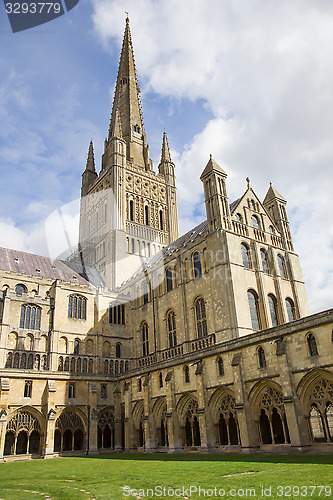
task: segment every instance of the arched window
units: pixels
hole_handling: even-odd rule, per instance
[[[121,356],[121,345],[122,344],[118,343],[116,345],[116,358],[120,358]]]
[[[224,366],[223,361],[221,357],[218,357],[217,362],[218,372],[219,376],[223,376],[224,374]]]
[[[286,298],[285,302],[286,304],[287,312],[288,316],[288,320],[291,321],[295,320],[295,308],[294,303],[291,298]]]
[[[269,306],[272,324],[273,327],[278,325],[277,303],[277,300],[275,296],[271,294],[269,294],[268,297]]]
[[[256,215],[252,215],[251,219],[252,221],[253,228],[260,230],[260,225],[258,217]]]
[[[260,251],[262,263],[262,265],[264,273],[268,274],[270,273],[270,269],[269,269],[267,253],[264,249],[261,249]]]
[[[309,417],[309,422],[311,430],[313,440],[319,442],[324,442],[327,440],[324,429],[322,417],[320,412],[316,406],[312,406]]]
[[[147,304],[149,299],[148,288],[148,284],[145,280],[143,283],[143,304]]]
[[[25,285],[21,284],[17,284],[19,285],[16,285],[15,290],[16,295],[21,296],[22,294],[27,293],[27,289]]]
[[[125,325],[125,305],[123,304],[114,304],[114,303],[109,305],[109,323],[112,324],[118,324]]]
[[[135,242],[133,238],[131,240],[131,253],[134,254],[135,252]]]
[[[161,372],[159,374],[159,387],[162,388],[163,388],[163,376]]]
[[[149,345],[148,328],[148,324],[145,322],[143,322],[141,326],[142,344],[142,348],[143,356],[148,356],[149,354]]]
[[[173,272],[171,268],[169,266],[166,270],[166,286],[167,292],[171,291],[173,288]]]
[[[75,384],[73,383],[69,383],[68,392],[68,398],[71,399],[75,399]]]
[[[251,263],[249,249],[247,245],[243,243],[241,245],[241,249],[243,262],[244,268],[250,269],[251,267]]]
[[[85,320],[86,318],[86,306],[87,300],[86,298],[79,295],[71,295],[70,297],[69,295],[68,313],[68,317],[74,319],[81,319]]]
[[[193,258],[193,266],[194,278],[197,278],[201,276],[202,274],[202,270],[200,254],[199,252],[195,252],[193,255],[192,260]]]
[[[285,260],[283,256],[279,254],[277,257],[280,274],[280,275],[282,278],[286,278],[287,277],[286,272]]]
[[[77,339],[75,339],[74,342],[73,354],[77,355],[79,354],[80,346],[80,341]]]
[[[146,204],[145,207],[145,225],[149,225],[149,208]]]
[[[177,345],[176,328],[175,318],[175,314],[174,312],[170,310],[167,314],[167,327],[168,331],[169,347],[172,348],[176,346]]]
[[[203,298],[198,298],[195,302],[195,316],[196,320],[197,334],[198,338],[200,338],[206,336],[208,332],[207,331],[206,312],[205,303]]]
[[[101,399],[107,399],[107,388],[106,384],[101,384]]]
[[[262,346],[260,346],[257,351],[258,360],[259,368],[264,368],[266,367],[266,363],[265,354],[264,350]]]
[[[130,221],[134,221],[134,201],[132,200],[130,200],[129,205],[129,215]]]
[[[274,234],[274,228],[271,224],[269,227],[269,230],[270,234]]]
[[[159,212],[159,217],[160,229],[163,230],[164,230],[163,212],[161,209]]]
[[[260,321],[259,312],[258,297],[255,291],[251,290],[250,290],[246,293],[248,294],[248,298],[250,313],[252,326],[253,330],[260,330]]]
[[[308,347],[310,356],[317,356],[318,354],[318,350],[316,340],[313,334],[311,333],[309,333],[306,338],[307,340]]]
[[[20,324],[20,328],[28,329],[33,330],[40,330],[41,308],[33,305],[22,305],[21,308]]]
[[[236,216],[236,218],[237,222],[241,223],[243,222],[241,214],[237,213]]]
[[[184,377],[185,383],[189,383],[190,381],[190,374],[189,367],[186,365],[184,368]]]
[[[142,380],[140,376],[138,379],[138,392],[141,392],[142,390]]]

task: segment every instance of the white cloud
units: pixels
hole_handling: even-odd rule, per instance
[[[333,106],[331,50],[333,43],[333,8],[331,3],[323,0],[315,3],[308,1],[250,1],[224,0],[196,1],[128,0],[125,5],[113,0],[94,0],[94,19],[96,31],[106,47],[110,39],[122,40],[123,27],[119,21],[122,17],[124,8],[129,11],[136,58],[143,92],[153,91],[163,96],[203,101],[214,116],[182,151],[172,151],[176,163],[180,205],[179,212],[184,222],[184,229],[188,229],[189,220],[202,211],[202,187],[198,179],[211,153],[227,172],[230,202],[245,190],[245,177],[250,175],[253,188],[262,199],[270,181],[286,197],[294,236],[295,246],[300,255],[312,311],[329,307],[333,293],[332,244],[332,226],[329,215],[333,213],[332,181],[333,147]],[[184,115],[183,126],[188,126]]]

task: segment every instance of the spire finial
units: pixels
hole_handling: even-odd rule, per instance
[[[272,182],[270,182],[270,187],[272,187]]]
[[[126,24],[129,24],[129,14],[126,10],[125,12],[126,16]]]
[[[247,189],[250,189],[250,179],[248,176],[246,179],[247,185]]]

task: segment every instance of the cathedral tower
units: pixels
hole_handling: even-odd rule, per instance
[[[104,144],[104,153],[102,157],[102,167],[98,176],[95,170],[92,142],[90,146],[87,164],[82,180],[79,245],[81,261],[86,265],[95,266],[100,273],[108,288],[114,289],[133,274],[142,262],[176,239],[178,235],[178,220],[174,165],[171,160],[166,134],[163,135],[161,160],[158,169],[158,174],[154,172],[145,133],[140,98],[140,91],[136,71],[129,22],[127,17],[118,71],[108,136]]]

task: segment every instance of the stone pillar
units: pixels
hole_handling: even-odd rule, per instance
[[[174,380],[174,375],[172,370],[169,370],[165,378],[166,386],[166,395],[167,409],[166,413],[167,421],[168,434],[169,448],[168,452],[171,453],[182,450],[182,435],[180,427],[180,423],[176,412]]]
[[[121,427],[122,423],[121,414],[121,392],[119,383],[118,383],[114,390],[115,415],[115,419],[114,423],[115,429],[115,451],[122,451],[122,431]]]
[[[205,410],[203,409],[199,409],[198,412],[198,417],[200,433],[201,447],[201,451],[206,452],[204,451],[208,451],[207,438],[207,426],[206,421]]]
[[[98,454],[98,426],[99,414],[97,410],[93,408],[92,408],[90,412],[90,436],[89,451],[89,455]]]
[[[97,427],[98,421],[96,413],[97,405],[97,387],[95,383],[89,381],[88,386],[88,401],[87,414],[89,430],[89,444],[88,441],[88,432],[87,435],[87,448],[88,454],[97,454],[98,450],[97,445]]]
[[[45,453],[44,457],[47,458],[53,458],[54,456],[54,439],[56,415],[56,411],[52,408],[51,408],[48,413],[47,417],[45,433]]]
[[[3,408],[0,413],[0,461],[4,461],[4,450],[6,433],[7,417],[7,413],[6,409]]]

